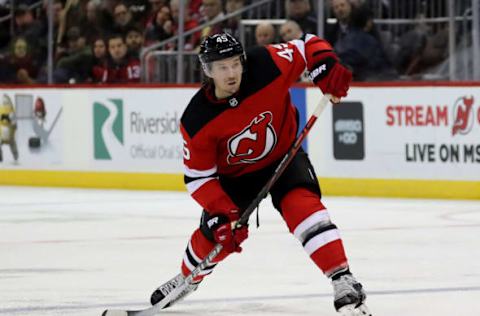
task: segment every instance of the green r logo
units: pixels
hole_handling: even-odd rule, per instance
[[[106,103],[94,102],[93,107],[94,140],[94,158],[100,160],[111,160],[114,153],[120,151],[123,146],[124,139],[123,118],[123,100],[119,99],[108,99]]]

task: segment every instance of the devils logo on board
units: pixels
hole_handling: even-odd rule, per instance
[[[456,135],[457,133],[464,134],[468,134],[472,128],[473,122],[473,113],[472,108],[474,101],[473,95],[470,98],[464,97],[459,98],[456,102],[454,106],[454,121],[452,129],[452,135]]]

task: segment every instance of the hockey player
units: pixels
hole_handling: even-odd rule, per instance
[[[11,99],[8,95],[4,94],[2,102],[0,105],[0,162],[3,162],[2,145],[9,145],[11,152],[15,162],[17,162],[19,157],[15,135],[17,127],[15,113]]]
[[[184,145],[185,182],[189,192],[203,209],[199,228],[194,231],[186,248],[181,266],[181,273],[158,288],[151,296],[151,303],[156,304],[181,283],[219,242],[224,248],[209,267],[203,270],[190,285],[166,306],[170,306],[196,289],[204,277],[212,272],[217,264],[233,252],[242,252],[241,244],[248,236],[248,226],[232,230],[232,225],[256,196],[275,171],[276,167],[292,145],[298,129],[298,114],[290,99],[289,89],[307,67],[311,80],[326,94],[331,94],[334,104],[346,95],[352,76],[351,72],[341,64],[327,42],[313,35],[306,34],[300,39],[283,44],[256,47],[245,53],[240,43],[228,33],[209,36],[201,45],[199,57],[207,81],[192,98],[181,119],[181,129]],[[321,194],[317,178],[306,153],[300,150],[270,191],[273,204],[282,216],[291,233],[298,239],[311,259],[333,283],[335,309],[345,315],[369,315],[368,310],[364,304],[366,296],[361,284],[352,276],[337,227],[331,221],[327,210],[321,201]]]

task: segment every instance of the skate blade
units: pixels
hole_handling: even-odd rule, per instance
[[[363,304],[355,308],[355,304],[350,304],[352,305],[347,305],[339,309],[338,312],[343,316],[372,316],[368,308],[365,304]]]

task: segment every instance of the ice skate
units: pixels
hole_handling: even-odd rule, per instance
[[[361,284],[350,274],[341,275],[338,279],[331,281],[334,289],[334,304],[335,308],[340,315],[345,316],[372,316],[365,304],[366,295]]]
[[[199,283],[188,284],[188,285],[184,283],[185,277],[180,273],[170,280],[158,287],[152,294],[150,300],[152,305],[154,305],[161,301],[170,293],[179,286],[183,286],[184,288],[178,295],[170,300],[163,308],[169,307],[181,300],[194,291],[198,288]]]

